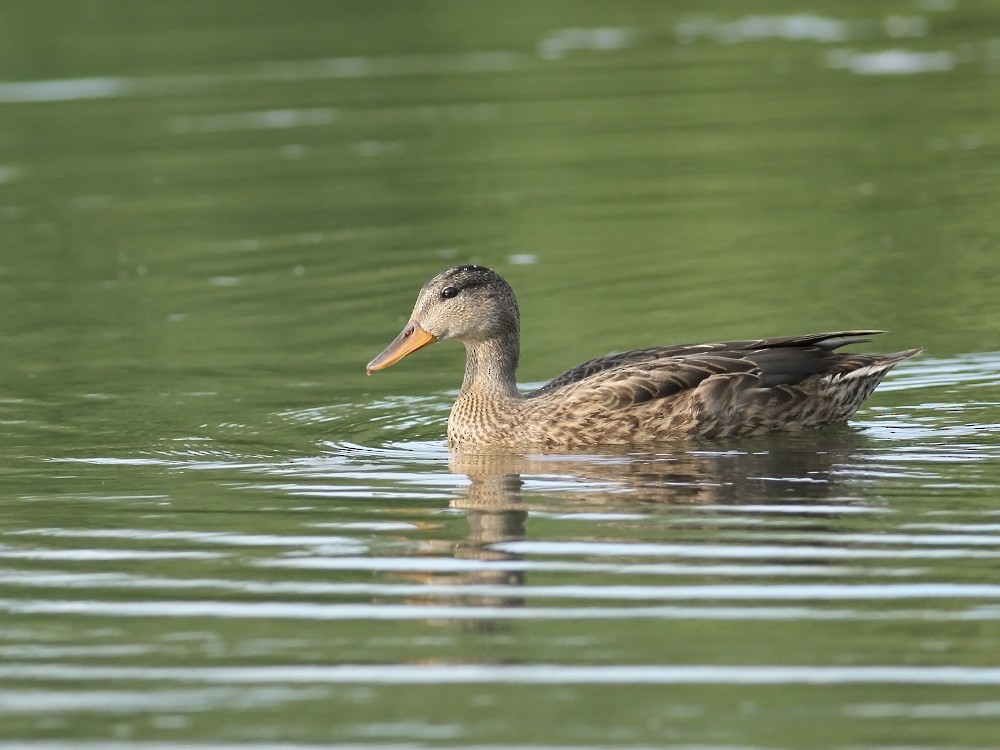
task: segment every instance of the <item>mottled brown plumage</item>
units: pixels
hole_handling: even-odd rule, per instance
[[[519,312],[514,294],[507,282],[488,268],[471,265],[452,268],[430,279],[421,290],[409,322],[397,339],[367,367],[369,373],[389,366],[421,347],[442,339],[458,339],[466,345],[467,357],[464,381],[448,422],[449,445],[462,449],[583,448],[596,445],[649,443],[678,437],[699,436],[714,438],[817,427],[849,419],[892,367],[922,350],[914,349],[886,355],[837,354],[835,348],[868,340],[881,331],[855,330],[779,338],[650,348],[603,356],[566,371],[535,392],[523,395],[518,391],[515,378],[519,354]]]

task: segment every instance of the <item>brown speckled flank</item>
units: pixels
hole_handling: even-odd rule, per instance
[[[519,355],[519,312],[513,292],[505,280],[488,268],[473,265],[450,268],[424,284],[406,328],[368,367],[368,372],[386,368],[419,348],[439,340],[456,339],[465,343],[467,354],[465,377],[448,422],[449,446],[460,449],[584,448],[597,445],[649,443],[684,436],[723,437],[812,428],[848,420],[893,366],[921,352],[919,348],[886,355],[837,354],[834,349],[865,341],[880,331],[856,330],[757,340],[659,347],[608,355],[569,369],[532,394],[520,395],[515,378]]]

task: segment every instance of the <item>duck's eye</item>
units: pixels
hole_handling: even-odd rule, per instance
[[[450,286],[444,288],[441,292],[441,298],[448,299],[456,297],[460,291],[455,287]]]

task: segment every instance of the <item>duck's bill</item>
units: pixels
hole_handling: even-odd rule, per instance
[[[367,365],[366,370],[369,375],[375,371],[384,369],[389,367],[408,355],[438,340],[434,335],[426,331],[415,322],[411,321],[388,347]]]

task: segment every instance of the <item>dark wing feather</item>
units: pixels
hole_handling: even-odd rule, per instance
[[[767,349],[787,347],[806,347],[813,346],[830,351],[848,345],[869,342],[872,336],[878,335],[885,332],[880,330],[849,330],[787,337],[779,337],[752,341],[728,342],[729,346],[745,349]]]
[[[747,352],[743,359],[753,363],[759,370],[763,387],[771,387],[781,385],[794,385],[800,383],[807,378],[825,371],[830,371],[831,366],[842,357],[819,347],[811,346],[807,347],[763,349]]]

